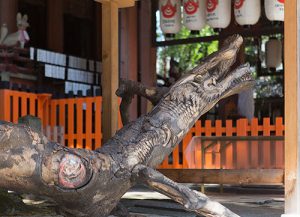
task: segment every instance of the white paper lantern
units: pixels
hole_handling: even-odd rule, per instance
[[[206,25],[206,1],[204,0],[183,0],[183,22],[185,26],[189,29],[193,31],[200,30]]]
[[[270,39],[266,44],[266,67],[274,70],[281,65],[282,61],[282,45],[281,41],[275,38],[270,38]]]
[[[231,0],[207,0],[207,14],[206,18],[207,24],[211,26],[213,28],[225,28],[230,24],[231,18]]]
[[[175,34],[179,32],[181,27],[181,7],[180,9],[181,4],[181,0],[159,0],[160,20],[160,26],[163,33],[168,34]]]
[[[265,11],[267,18],[271,21],[284,21],[284,0],[265,0],[264,3],[265,7]]]
[[[241,25],[253,25],[257,23],[260,17],[261,11],[261,7],[260,0],[235,0],[234,3],[234,12],[235,18],[238,24]]]

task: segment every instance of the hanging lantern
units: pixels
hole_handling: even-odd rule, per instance
[[[271,21],[284,21],[284,0],[265,0],[264,3],[265,7],[265,11],[267,18]]]
[[[234,12],[235,18],[238,24],[241,25],[253,25],[257,23],[260,17],[261,11],[261,7],[260,0],[235,0],[234,3]]]
[[[183,0],[183,22],[185,26],[189,29],[193,31],[201,30],[206,24],[206,1],[204,0]]]
[[[219,29],[221,28],[225,28],[230,24],[231,18],[231,0],[207,0],[207,14],[206,18],[207,24],[211,26],[213,28]]]
[[[160,18],[160,25],[161,29],[164,34],[175,34],[179,32],[181,27],[181,7],[180,9],[181,4],[181,0],[159,0]]]
[[[280,66],[282,62],[282,45],[281,41],[275,38],[270,38],[270,39],[266,44],[266,64],[267,68],[271,69],[272,71],[276,71],[276,68]]]

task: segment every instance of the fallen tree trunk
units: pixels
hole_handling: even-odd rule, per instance
[[[217,202],[212,201],[204,195],[189,189],[168,179],[158,172],[152,169],[161,163],[165,157],[169,155],[199,117],[213,107],[220,99],[236,93],[252,85],[253,81],[248,65],[241,66],[235,72],[227,72],[235,59],[236,53],[243,40],[240,36],[234,36],[229,39],[230,43],[218,52],[205,59],[201,64],[173,85],[149,114],[140,118],[134,122],[128,124],[124,127],[100,149],[94,151],[68,148],[49,141],[42,133],[27,126],[8,123],[0,123],[0,187],[19,192],[28,192],[50,197],[59,204],[60,212],[65,216],[92,217],[107,216],[118,203],[123,194],[137,183],[142,183],[169,196],[176,201],[182,204],[186,209],[205,216],[232,217],[238,216]]]

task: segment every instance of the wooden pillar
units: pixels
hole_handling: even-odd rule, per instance
[[[120,47],[120,75],[121,79],[137,81],[138,77],[138,36],[137,31],[138,27],[137,6],[133,7],[120,10],[120,42],[121,40]],[[130,119],[131,122],[137,118],[137,96],[132,101],[129,111]]]
[[[295,1],[285,1],[285,23],[284,40],[285,78],[285,213],[284,217],[293,217],[300,216],[300,157],[300,114],[300,81],[299,54],[300,51],[299,46],[299,15],[296,11],[300,12],[299,8],[300,0]]]
[[[102,80],[103,108],[102,110],[103,114],[102,116],[103,132],[103,142],[105,142],[114,135],[118,128],[118,99],[115,93],[118,87],[119,74],[119,70],[118,39],[118,6],[116,2],[112,1],[106,1],[102,3],[102,61],[103,65]]]
[[[63,28],[64,24],[63,13],[63,2],[65,1],[59,0],[47,0],[47,36],[48,48],[51,50],[62,53],[64,49],[64,42],[63,44],[64,38],[64,33]]]
[[[152,13],[151,4],[155,1],[147,0],[140,1],[139,20],[139,64],[140,82],[146,85],[151,86],[155,86],[156,78],[156,48],[152,44],[153,29],[152,28]],[[147,107],[148,103],[146,99],[142,98],[141,103],[141,114],[146,114],[148,109]]]
[[[95,25],[96,43],[96,51],[95,58],[98,60],[102,60],[102,8],[101,4],[97,4],[96,2],[96,8],[95,6],[96,15],[95,13],[96,18]]]
[[[4,24],[4,23],[6,24],[8,28],[8,32],[11,33],[17,30],[16,17],[18,10],[18,0],[0,0],[0,25]]]

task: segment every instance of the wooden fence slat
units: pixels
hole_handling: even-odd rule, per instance
[[[68,107],[67,112],[68,116],[67,122],[68,120],[68,147],[73,148],[74,148],[76,144],[74,144],[74,103],[75,103],[74,99],[68,99],[67,103]]]
[[[205,120],[205,136],[211,136],[212,134],[212,125],[211,120]]]
[[[205,159],[204,164],[204,168],[209,168],[213,167],[212,156],[212,148],[207,148],[207,146],[205,143],[203,149],[204,150],[203,155]],[[205,136],[211,136],[212,134],[212,125],[211,120],[205,120],[205,125],[204,132]]]
[[[39,117],[42,121],[43,119],[43,112],[42,114],[43,110],[43,104],[41,100],[37,100],[37,117]]]
[[[226,155],[224,162],[225,160],[225,164],[224,168],[229,169],[233,169],[234,167],[233,158],[234,152],[233,145],[232,143],[228,145],[227,145],[224,151],[225,151],[225,157]],[[226,120],[225,125],[225,136],[232,136],[234,131],[233,126],[232,120]]]
[[[21,116],[24,116],[28,114],[27,111],[27,97],[28,96],[24,95],[19,96],[21,97]]]
[[[216,120],[215,123],[215,127],[216,131],[215,129],[216,136],[222,136],[223,132],[222,121],[220,120]]]
[[[50,106],[51,104],[50,113],[50,117],[51,115],[50,120],[50,126],[53,127],[57,125],[59,123],[56,123],[57,106],[57,102],[56,100],[52,100],[54,101],[51,101]]]
[[[77,128],[77,132],[76,130],[77,136],[77,144],[76,148],[83,148],[83,102],[84,102],[83,98],[77,98],[75,101],[76,111],[77,123],[76,121]]]
[[[253,141],[251,142],[250,159],[250,168],[258,168],[259,164],[259,148],[258,143],[257,141]],[[251,121],[251,136],[258,136],[258,120],[257,118],[253,118]]]
[[[36,97],[35,95],[31,94],[29,96],[29,114],[33,116],[37,115],[36,114],[35,102],[37,98]]]
[[[202,162],[202,149],[201,144],[197,143],[196,142],[195,149],[195,168],[201,169],[203,167]],[[195,124],[195,133],[194,131],[195,136],[200,136],[202,135],[202,131],[201,120],[198,120]]]
[[[280,141],[276,141],[275,144],[275,149],[276,163],[275,167],[283,169],[284,167],[284,142]],[[278,136],[282,136],[284,135],[284,131],[283,118],[281,117],[277,117],[275,123],[275,128],[276,130],[275,135]]]
[[[203,167],[202,162],[202,152],[201,143],[197,143],[195,149],[195,168],[200,169],[204,168]]]
[[[199,119],[195,124],[195,136],[201,136],[201,122]]]
[[[270,168],[271,166],[271,145],[270,141],[264,141],[263,144],[263,168]],[[270,125],[270,118],[264,118],[263,121],[263,136],[270,136],[270,130],[271,132]]]
[[[172,158],[173,156],[173,168],[181,168],[182,166],[182,164],[180,164],[179,159],[179,153],[180,155],[179,150],[179,145],[180,144],[176,145],[175,149],[174,147]]]
[[[237,143],[237,149],[233,151],[236,152],[233,154],[237,156],[237,164],[238,168],[236,169],[246,169],[248,166],[249,158],[247,146],[247,142],[243,141],[241,141]],[[248,120],[246,119],[239,119],[237,122],[237,136],[247,136],[247,130]]]
[[[10,120],[14,123],[17,123],[20,116],[19,115],[19,106],[20,108],[19,101],[19,94],[17,93],[13,95],[12,94],[13,101],[12,99],[13,104],[12,107],[14,109],[10,111],[12,111],[12,120]]]
[[[92,106],[93,100],[91,97],[87,97],[86,100],[86,124],[85,122],[86,128],[86,149],[92,150],[92,108],[93,110]]]
[[[213,162],[214,162],[216,170],[217,169],[219,169],[223,167],[224,166],[221,161],[221,156],[224,157],[224,154],[221,153],[221,148],[222,148],[220,143],[218,143],[214,148]],[[216,120],[215,123],[215,135],[218,136],[222,136],[223,132],[222,121],[220,120]]]
[[[102,97],[96,97],[95,101],[96,105],[95,120],[95,147],[96,149],[101,147],[102,143],[102,134],[101,123],[102,117],[101,119],[102,113]]]
[[[58,105],[59,121],[58,125],[61,126],[65,126],[65,117],[66,113],[65,108],[65,101],[63,100],[58,100],[57,106]]]
[[[278,136],[283,136],[284,131],[283,118],[281,117],[277,117],[275,121],[275,135]]]
[[[226,120],[226,136],[232,136],[234,131],[233,127],[232,120]]]
[[[12,121],[10,119],[11,110],[10,105],[10,99],[9,90],[0,90],[0,120],[8,121]]]
[[[184,168],[188,167],[188,165],[192,163],[189,158],[188,160],[187,158],[186,151],[190,142],[192,138],[192,133],[190,132],[188,132],[182,141],[182,150],[183,154],[182,152],[183,166]]]

